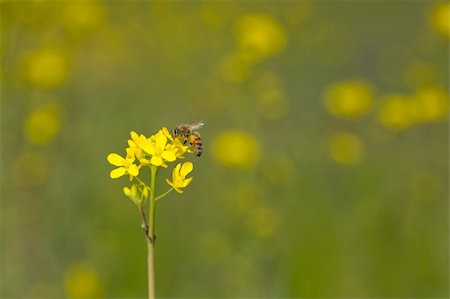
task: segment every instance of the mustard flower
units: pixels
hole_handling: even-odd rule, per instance
[[[174,152],[177,158],[184,158],[183,154],[187,152],[189,152],[189,147],[183,144],[178,138],[174,138],[172,143],[167,145],[166,148],[168,150]]]
[[[174,169],[172,173],[172,182],[168,179],[166,179],[167,184],[168,184],[174,188],[178,193],[184,192],[180,189],[187,187],[192,180],[192,177],[186,179],[186,177],[193,169],[193,164],[190,162],[186,162],[182,164],[180,162]]]
[[[142,149],[147,153],[151,155],[150,163],[155,166],[161,166],[166,168],[167,166],[164,161],[172,162],[176,160],[176,156],[173,149],[167,149],[167,143],[169,138],[168,135],[172,138],[165,127],[156,134],[152,136],[143,143],[141,145]]]
[[[130,134],[131,136],[131,140],[128,140],[128,144],[129,146],[133,151],[137,159],[139,160],[140,164],[145,166],[150,165],[150,161],[146,158],[145,154],[142,149],[142,144],[144,144],[147,140],[147,138],[142,134],[138,135],[136,132],[132,131]]]
[[[108,162],[113,165],[118,167],[110,172],[110,177],[113,179],[118,178],[126,174],[129,174],[131,180],[139,174],[139,167],[134,163],[135,157],[133,150],[130,148],[126,148],[127,154],[126,158],[124,158],[119,155],[115,153],[110,153],[107,157]]]

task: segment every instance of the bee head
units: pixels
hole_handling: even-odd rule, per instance
[[[172,135],[178,135],[180,132],[181,131],[177,128],[176,128],[172,130]]]

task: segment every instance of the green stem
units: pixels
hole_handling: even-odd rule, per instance
[[[173,187],[171,188],[162,194],[156,197],[155,200],[156,201],[157,201],[168,195],[173,189]]]
[[[151,166],[151,173],[150,196],[149,221],[149,225],[147,242],[148,268],[148,293],[149,299],[155,299],[155,285],[154,262],[154,257],[155,235],[155,210],[156,196],[155,198],[156,190],[156,186],[157,166]]]

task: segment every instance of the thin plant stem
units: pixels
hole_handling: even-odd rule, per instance
[[[155,201],[157,201],[161,199],[170,193],[174,188],[173,187],[171,188],[162,194],[155,198]]]
[[[149,225],[147,242],[148,278],[148,299],[155,299],[155,287],[154,258],[155,236],[155,208],[156,198],[155,196],[156,192],[155,188],[156,184],[157,166],[151,166],[151,173],[150,196],[149,221]]]

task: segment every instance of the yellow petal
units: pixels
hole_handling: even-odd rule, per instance
[[[139,169],[136,164],[131,164],[129,168],[128,169],[128,173],[132,176],[136,177],[139,173]]]
[[[174,169],[172,173],[173,182],[174,181],[179,177],[179,172],[181,167],[181,163],[178,163]]]
[[[141,143],[141,148],[146,152],[151,155],[154,155],[155,151],[155,148],[151,140],[152,139],[147,139]]]
[[[163,152],[162,152],[161,156],[166,160],[170,162],[172,162],[176,160],[176,155],[171,151],[165,151]]]
[[[139,139],[139,135],[137,133],[133,131],[130,132],[131,139],[135,142]]]
[[[163,149],[165,148],[167,142],[167,138],[162,131],[159,131],[155,136],[154,134],[155,139],[155,143],[156,147]]]
[[[115,166],[122,166],[125,159],[119,155],[115,153],[112,153],[107,156],[108,163],[109,162],[111,164]]]
[[[163,127],[161,131],[162,131],[165,136],[170,140],[173,140],[173,138],[169,131],[166,127]]]
[[[150,160],[143,158],[141,160],[140,158],[140,162],[143,166],[147,166],[151,164]]]
[[[132,148],[128,147],[129,148],[126,148],[127,155],[126,158],[127,160],[131,160],[132,163],[135,159],[134,150]]]
[[[115,169],[110,172],[110,177],[113,179],[118,178],[122,176],[126,173],[126,169],[124,167],[120,167]]]
[[[152,156],[151,160],[151,164],[155,166],[161,166],[161,165],[163,161],[161,157],[159,156]]]
[[[188,186],[192,180],[193,178],[191,177],[187,179],[183,181],[183,182],[180,187],[184,187],[183,188]]]
[[[193,164],[190,162],[185,162],[181,167],[180,174],[181,176],[186,177],[186,175],[190,173],[193,169]]]

